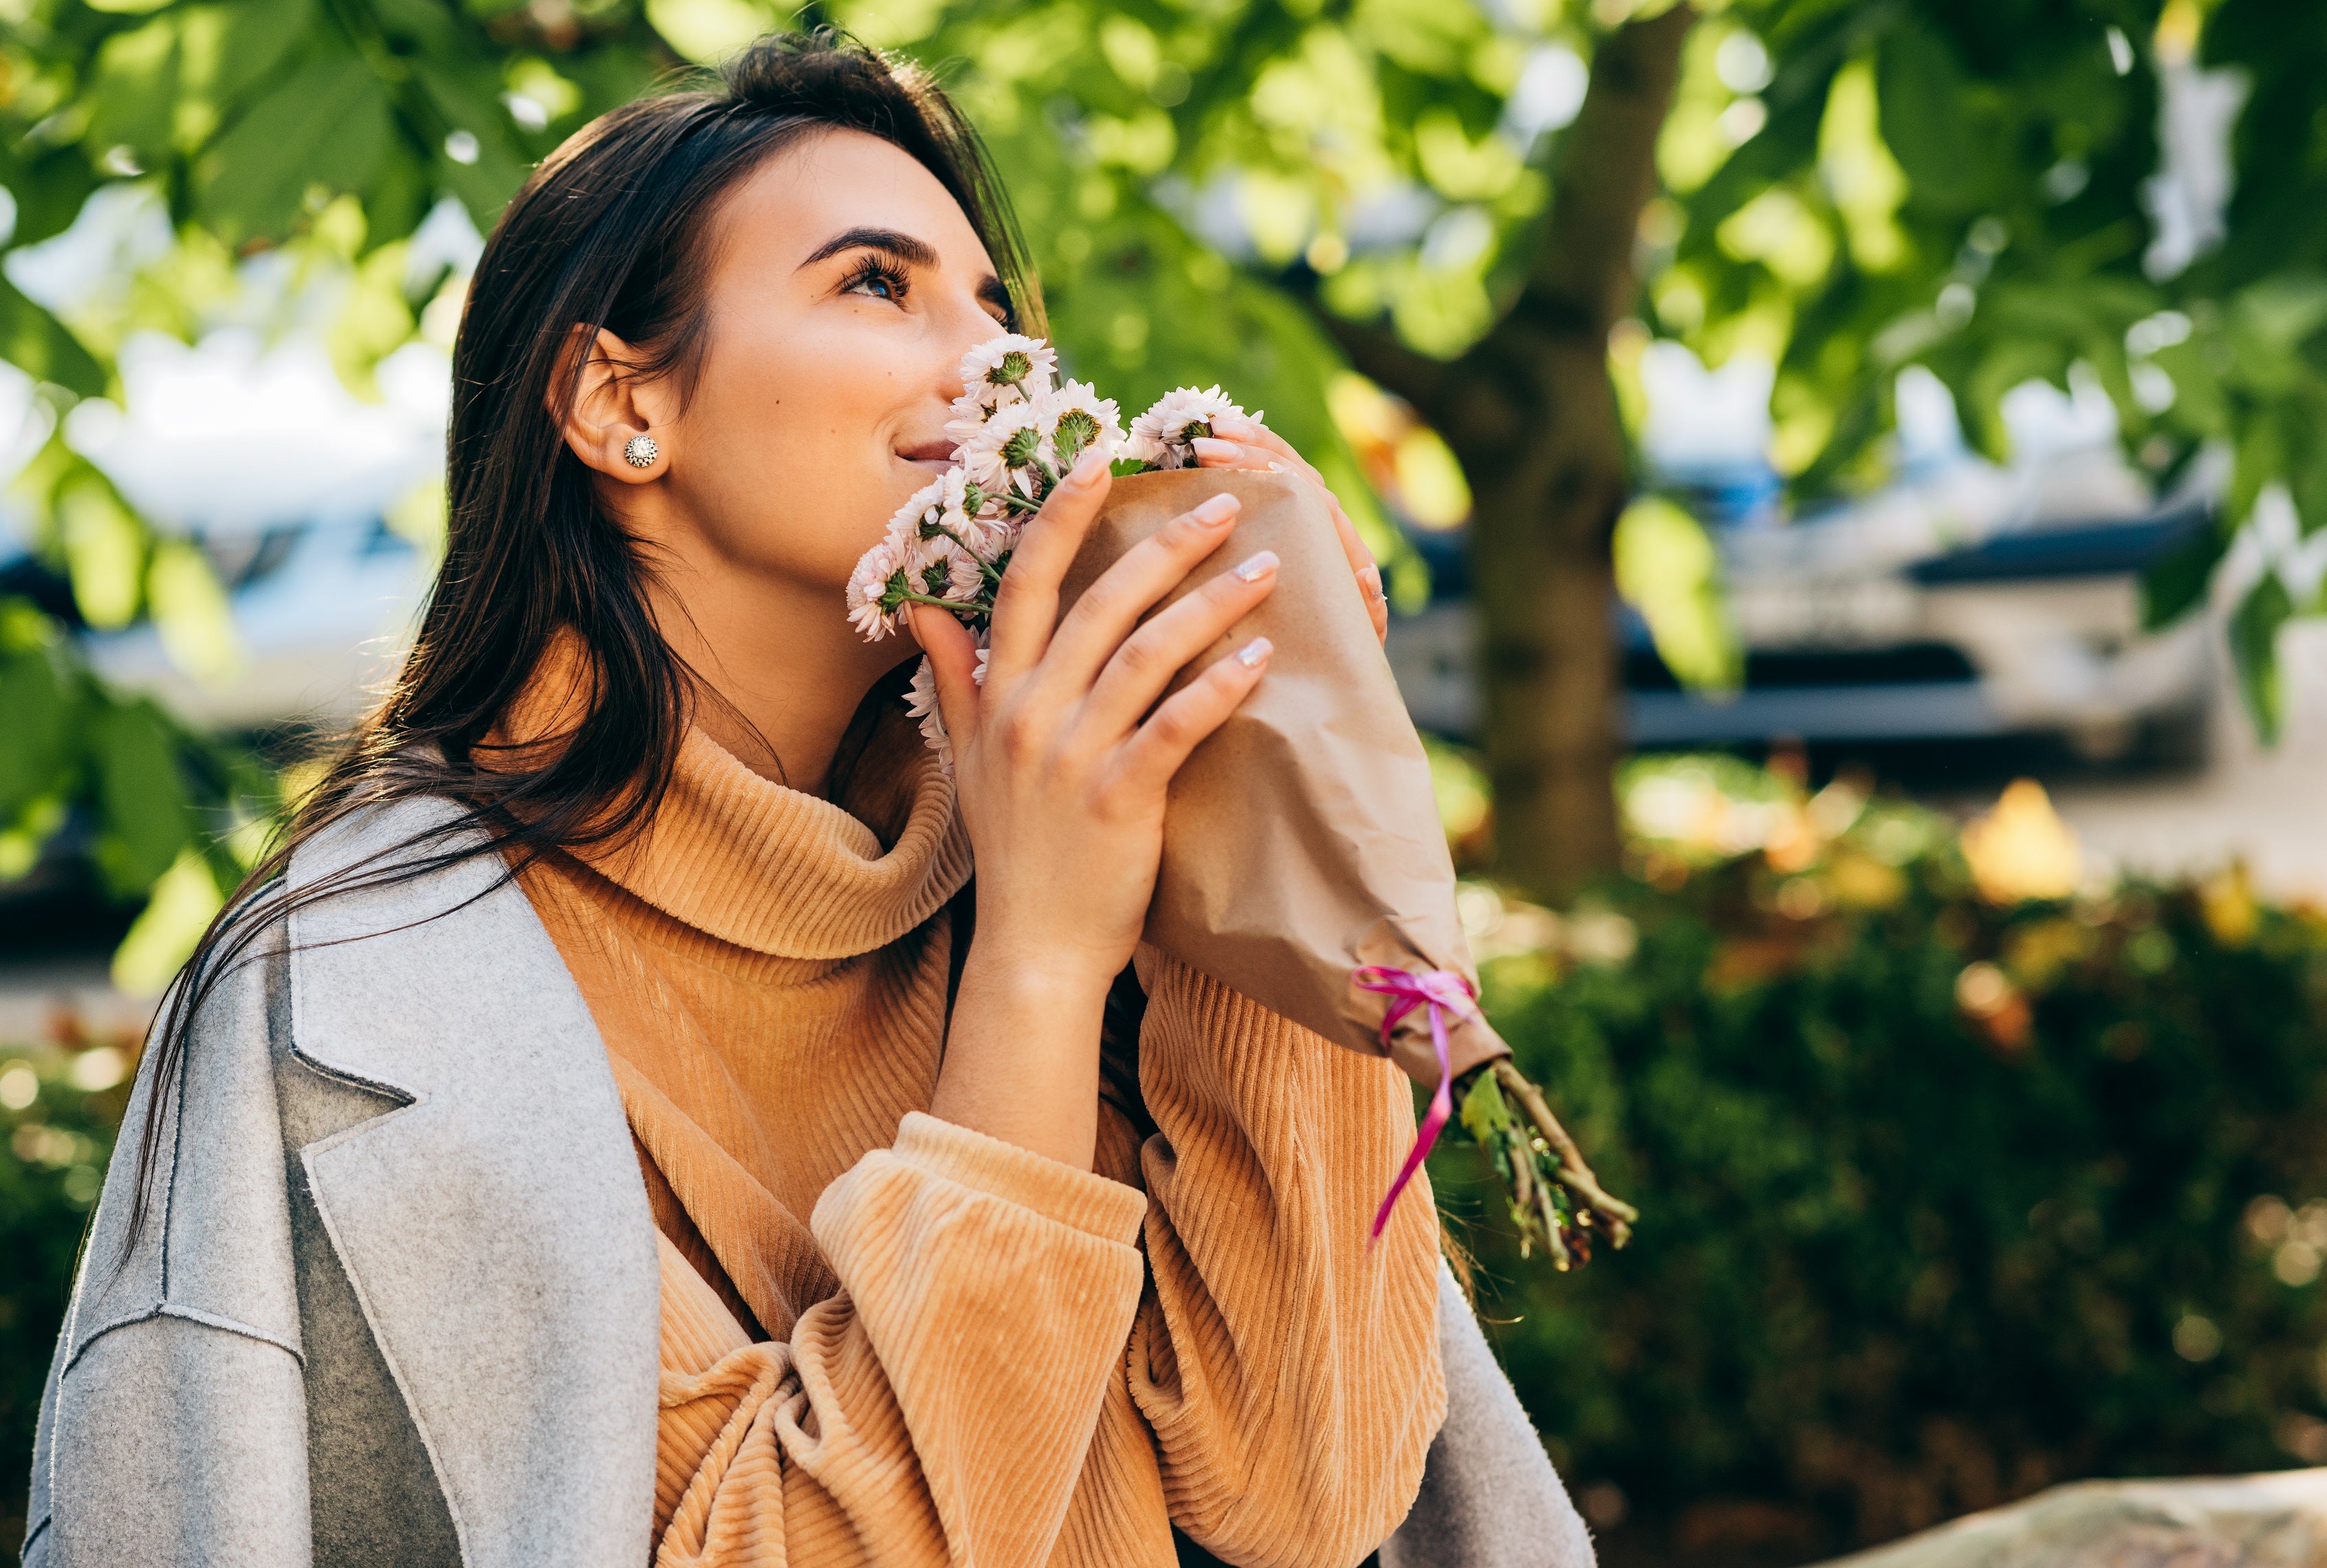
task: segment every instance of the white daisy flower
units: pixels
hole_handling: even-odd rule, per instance
[[[1031,497],[1039,490],[1033,465],[1044,455],[1046,444],[1039,405],[1031,402],[1001,406],[957,450],[957,461],[970,481],[989,495],[1013,490]]]
[[[1250,418],[1216,386],[1204,389],[1183,387],[1169,392],[1133,422],[1124,454],[1163,469],[1173,470],[1193,466],[1196,461],[1192,443],[1196,437],[1211,435],[1211,421],[1220,415]]]
[[[938,482],[939,493],[922,517],[921,533],[926,537],[934,527],[965,541],[972,533],[972,487],[967,474],[958,466],[949,470]]]
[[[964,356],[960,369],[965,398],[973,398],[990,408],[1037,397],[1052,387],[1056,371],[1056,352],[1046,341],[1020,334],[1006,332],[976,347]]]
[[[901,560],[911,553],[921,532],[921,525],[933,510],[943,508],[946,495],[945,481],[942,478],[930,483],[915,492],[893,513],[884,535],[884,542],[892,546]]]
[[[1124,441],[1118,407],[1115,400],[1100,397],[1091,386],[1070,378],[1035,402],[1054,470],[1062,477],[1086,451],[1096,446],[1112,459]]]

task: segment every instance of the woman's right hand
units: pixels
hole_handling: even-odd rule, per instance
[[[997,593],[986,679],[977,684],[974,639],[949,614],[915,606],[911,629],[930,659],[953,753],[958,795],[977,859],[977,936],[965,966],[932,1114],[1087,1168],[1097,1125],[1098,1022],[1107,988],[1135,950],[1156,881],[1168,784],[1196,745],[1218,728],[1262,677],[1271,649],[1255,639],[1158,705],[1173,677],[1270,593],[1277,562],[1264,551],[1140,624],[1140,618],[1228,538],[1238,508],[1225,493],[1179,517],[1125,554],[1059,618],[1059,587],[1111,486],[1106,459],[1089,453],[1026,526]]]

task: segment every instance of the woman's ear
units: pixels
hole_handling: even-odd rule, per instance
[[[560,430],[569,449],[587,466],[608,478],[639,485],[661,478],[672,463],[677,408],[671,379],[637,375],[631,346],[612,332],[577,325],[568,338],[565,359],[556,385],[565,384],[575,359],[582,360],[572,406]]]

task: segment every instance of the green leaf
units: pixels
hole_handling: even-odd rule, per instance
[[[781,24],[773,9],[745,0],[646,0],[647,15],[658,33],[680,54],[700,63],[713,63],[732,54],[762,33]]]
[[[0,735],[7,738],[0,746],[0,823],[13,821],[30,801],[56,789],[70,758],[72,706],[59,671],[45,648],[0,653]]]
[[[1887,33],[1882,42],[1878,62],[1878,102],[1881,136],[1910,177],[1912,198],[1919,205],[1967,208],[1977,201],[1980,172],[1977,159],[1966,156],[1972,129],[1963,110],[1967,89],[1946,42],[1911,25]]]
[[[107,372],[63,324],[0,276],[0,357],[39,381],[58,384],[82,397],[102,396],[107,386]]]
[[[98,52],[89,134],[91,142],[100,147],[126,144],[150,164],[169,147],[180,87],[184,15],[178,13],[110,36]]]
[[[2284,706],[2282,676],[2276,642],[2278,630],[2294,613],[2293,601],[2276,573],[2270,573],[2249,591],[2229,621],[2228,638],[2244,702],[2264,743],[2276,744],[2281,732]]]
[[[158,710],[147,703],[109,704],[89,716],[89,739],[97,773],[96,792],[102,830],[97,857],[116,893],[126,895],[144,891],[164,873],[195,837],[192,807],[180,764],[177,735]]]
[[[2142,622],[2145,630],[2159,630],[2202,604],[2215,568],[2229,546],[2229,536],[2220,527],[2209,527],[2150,566],[2140,580]]]
[[[391,104],[378,79],[360,59],[334,45],[311,57],[248,109],[205,154],[198,168],[201,216],[229,241],[286,236],[304,209],[309,187],[360,193],[390,150],[394,131]]]
[[[84,620],[97,630],[117,630],[130,623],[143,602],[143,581],[148,538],[137,518],[125,507],[108,482],[92,472],[86,471],[64,489],[57,506],[63,545],[77,605]]]
[[[202,8],[222,14],[227,28],[207,81],[197,72],[189,71],[189,85],[204,87],[222,103],[276,76],[283,68],[285,56],[308,38],[318,7],[318,0],[230,0],[224,5]]]
[[[149,901],[116,950],[110,969],[113,981],[121,991],[134,996],[158,996],[192,955],[202,933],[224,902],[219,882],[201,852],[190,845],[180,853],[153,886]]]
[[[2234,306],[2243,326],[2284,352],[2301,347],[2327,322],[2327,278],[2313,273],[2302,273],[2265,279],[2238,294]]]
[[[1648,623],[1659,654],[1676,677],[1692,689],[1715,693],[1734,692],[1743,678],[1743,652],[1729,617],[1716,550],[1696,518],[1668,499],[1645,496],[1628,506],[1617,522],[1612,549],[1618,589]]]
[[[227,594],[206,556],[194,545],[183,539],[165,538],[156,543],[147,574],[147,597],[158,634],[173,664],[198,681],[219,686],[242,671],[243,650]]]
[[[509,115],[500,98],[500,79],[489,70],[456,70],[452,64],[419,60],[413,61],[414,78],[422,85],[450,127],[466,131],[477,140],[477,156],[466,164],[441,155],[433,160],[431,172],[436,182],[460,198],[481,228],[488,229],[529,173],[530,161],[515,141]]]
[[[81,145],[57,146],[35,144],[31,137],[12,145],[6,136],[0,136],[0,184],[5,184],[15,201],[15,223],[8,240],[17,246],[33,245],[55,235],[72,224],[89,194],[100,182]]]

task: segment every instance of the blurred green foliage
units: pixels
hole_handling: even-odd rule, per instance
[[[117,955],[116,977],[135,992],[158,993],[229,890],[238,882],[277,795],[273,774],[239,747],[190,732],[149,700],[110,692],[74,656],[53,621],[23,601],[0,598],[0,883],[27,874],[53,835],[65,830],[76,805],[84,852],[112,896],[127,901],[160,889]]]
[[[409,276],[403,247],[432,203],[448,193],[486,227],[533,162],[590,117],[770,27],[829,20],[938,65],[992,140],[1032,237],[1067,357],[1135,405],[1173,384],[1221,380],[1317,458],[1394,564],[1394,590],[1410,603],[1422,580],[1376,509],[1327,402],[1339,356],[1320,316],[1385,326],[1424,356],[1453,357],[1492,331],[1539,251],[1561,138],[1600,44],[1665,0],[830,0],[799,12],[756,0],[0,0],[0,165],[16,249],[58,234],[98,189],[134,183],[164,198],[175,244],[133,282],[58,320],[0,281],[0,354],[40,380],[49,406],[118,390],[113,355],[134,330],[193,334],[234,292],[238,261],[274,251],[344,290],[327,337],[349,385],[365,392],[378,359],[457,313],[461,278]],[[1902,367],[1928,364],[1956,390],[1975,442],[1997,447],[2000,397],[2022,378],[2089,373],[2117,405],[2129,452],[2169,481],[2210,443],[2234,460],[2223,532],[2155,574],[2148,608],[2162,621],[2199,603],[2230,534],[2281,492],[2299,535],[2327,519],[2327,457],[2309,436],[2327,409],[2327,151],[2315,125],[2327,37],[2285,24],[2276,0],[1985,0],[1977,5],[1735,0],[1706,8],[1684,46],[1680,90],[1655,149],[1664,191],[1640,224],[1640,322],[1619,331],[1612,363],[1635,417],[1637,350],[1651,333],[1678,338],[1714,362],[1751,348],[1777,360],[1775,460],[1803,495],[1868,488],[1888,472],[1891,385]],[[196,552],[162,547],[58,433],[19,485],[93,626],[155,614],[190,671],[231,669],[221,596]],[[2152,265],[2162,83],[2222,70],[2236,102],[2227,224],[2175,269]],[[1717,686],[1733,663],[1695,542],[1669,528],[1626,574],[1660,604],[1680,662]],[[2232,628],[2249,703],[2266,732],[2277,723],[2276,629],[2320,607],[2317,577],[2276,537]]]
[[[1636,764],[1626,781],[1633,873],[1560,917],[1473,893],[1490,1008],[1527,1071],[1550,1087],[1605,1181],[1644,1209],[1632,1246],[1564,1277],[1518,1263],[1491,1223],[1473,1232],[1491,1281],[1482,1301],[1516,1382],[1588,1509],[1633,1515],[1629,1539],[1670,1561],[1808,1560],[2080,1476],[2224,1472],[2327,1461],[2327,919],[2257,901],[2240,872],[2171,885],[2089,880],[2067,897],[1991,903],[1977,889],[1993,878],[1941,818],[1837,785],[1808,799],[1787,780],[1723,759]],[[1435,1162],[1443,1203],[1480,1212],[1489,1191],[1459,1148]]]
[[[2265,491],[2283,492],[2299,536],[2327,527],[2327,453],[2308,435],[2327,414],[2327,142],[2318,128],[2327,39],[2276,0],[1836,5],[1820,0],[1748,0],[1707,16],[1689,42],[1682,91],[1659,151],[1668,194],[1642,225],[1651,250],[1643,320],[1715,361],[1751,347],[1777,362],[1775,461],[1802,492],[1864,489],[1885,476],[1892,386],[1903,366],[1926,364],[1955,391],[1972,443],[2003,455],[2002,397],[2030,377],[2068,385],[2073,366],[2109,395],[2128,454],[2157,482],[2173,483],[2210,445],[2231,459],[2221,530],[2152,576],[2147,614],[2161,624],[2201,604],[2217,563]],[[2281,721],[2274,635],[2285,620],[2327,607],[2288,537],[2266,539],[2267,568],[2245,592],[2232,640],[2250,711],[2266,737]],[[2154,179],[2171,140],[2192,184],[2235,182],[2220,230],[2173,247],[2162,210],[2176,200]],[[2224,166],[2206,169],[2208,101],[2231,109]]]
[[[25,1529],[24,1502],[37,1412],[88,1216],[98,1191],[116,1127],[127,1100],[126,1076],[135,1041],[95,1041],[68,1031],[66,1040],[35,1048],[25,1042],[0,1042],[0,1255],[10,1261],[0,1279],[0,1540],[12,1551]]]

